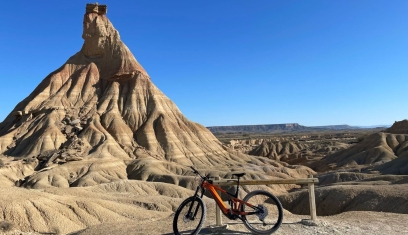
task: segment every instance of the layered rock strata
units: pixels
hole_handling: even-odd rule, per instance
[[[165,172],[155,170],[162,168],[169,174],[178,176],[187,174],[189,165],[206,168],[213,168],[220,166],[239,166],[237,169],[252,163],[265,167],[258,175],[268,172],[286,172],[286,165],[261,160],[226,150],[218,140],[204,127],[187,119],[172,101],[161,92],[152,82],[148,74],[121,40],[118,32],[106,16],[106,6],[88,4],[84,16],[82,37],[84,41],[82,48],[57,70],[49,74],[28,97],[19,103],[0,125],[0,153],[17,160],[28,159],[20,164],[6,161],[7,165],[0,170],[0,175],[9,174],[2,179],[18,180],[16,184],[34,188],[53,186],[59,187],[86,186],[109,182],[129,177],[146,180],[157,179]],[[314,172],[304,166],[297,169],[293,168],[293,175],[306,175]],[[33,172],[21,180],[21,174],[9,169],[15,167]]]
[[[404,121],[394,123],[391,127],[383,132],[380,132],[369,135],[364,138],[357,144],[351,147],[333,154],[331,154],[323,158],[322,161],[316,162],[311,166],[318,171],[323,171],[337,169],[345,169],[363,171],[370,171],[379,172],[385,174],[408,174],[408,134],[406,134],[407,120],[402,120]]]

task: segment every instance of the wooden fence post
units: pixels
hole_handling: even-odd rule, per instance
[[[311,220],[315,222],[317,218],[316,212],[315,195],[314,187],[314,183],[308,183],[309,198],[310,210]],[[309,175],[308,178],[313,178],[313,175]]]
[[[222,226],[222,219],[221,210],[218,205],[219,204],[215,203],[216,217],[216,226]],[[215,177],[215,180],[220,180],[220,177]],[[218,195],[219,194],[221,193],[217,191]]]
[[[311,221],[315,222],[317,221],[315,197],[314,184],[320,181],[312,176],[314,175],[309,175],[307,179],[303,178],[304,179],[281,179],[259,180],[242,180],[239,185],[258,185],[281,184],[307,184],[308,186],[310,211]],[[220,186],[228,186],[237,185],[237,182],[230,182],[230,180],[221,180],[217,177],[213,184]],[[222,226],[222,213],[220,209],[216,203],[215,214],[216,212],[216,226]],[[221,192],[217,191],[218,194],[221,194]]]

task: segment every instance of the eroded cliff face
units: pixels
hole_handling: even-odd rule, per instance
[[[0,152],[10,156],[24,157],[29,156],[37,156],[45,152],[58,150],[74,137],[80,138],[83,143],[82,152],[76,155],[96,157],[134,158],[146,154],[160,158],[191,165],[190,157],[203,157],[208,154],[226,154],[220,144],[212,134],[200,125],[189,121],[181,113],[173,102],[154,86],[146,72],[121,40],[118,32],[105,15],[91,12],[84,15],[83,32],[84,43],[81,50],[69,59],[63,66],[46,77],[30,96],[20,103],[0,126]]]
[[[248,156],[241,156],[227,151],[211,132],[201,125],[188,120],[170,99],[165,96],[151,81],[146,72],[121,40],[118,32],[106,16],[97,11],[88,11],[88,5],[83,24],[83,35],[84,43],[80,51],[74,55],[61,67],[47,76],[27,98],[20,102],[0,125],[0,154],[25,161],[23,165],[7,161],[6,168],[0,169],[0,180],[3,172],[10,181],[19,180],[19,184],[34,188],[52,186],[60,187],[79,186],[87,186],[126,178],[131,174],[133,178],[146,180],[153,179],[150,175],[162,175],[166,170],[168,174],[183,175],[187,170],[181,166],[199,165],[205,167],[243,165],[249,162],[258,162],[262,168],[265,163]],[[29,169],[30,175],[23,180],[20,173],[10,173],[13,167]],[[275,163],[272,168],[279,166],[278,172],[282,172],[285,167]],[[301,168],[302,175],[311,172],[308,168]]]

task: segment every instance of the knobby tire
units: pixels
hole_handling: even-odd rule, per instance
[[[186,234],[190,234],[194,235],[198,234],[201,229],[205,219],[206,215],[206,208],[202,199],[196,196],[192,196],[183,201],[178,208],[175,213],[173,223],[173,230],[176,235]],[[190,208],[192,202],[193,206],[191,210],[193,214],[197,209],[197,217],[192,220],[186,216]],[[197,226],[195,224],[198,222]],[[191,226],[191,228],[188,227]]]
[[[242,216],[244,225],[251,231],[256,234],[270,234],[276,231],[280,226],[282,222],[283,218],[283,208],[279,200],[272,194],[266,191],[261,190],[257,190],[251,192],[245,196],[243,200],[255,206],[262,205],[267,208],[268,214],[264,220],[267,225],[264,225],[260,219],[257,214],[251,215]],[[247,212],[256,211],[248,206],[244,205],[241,208],[241,210]]]

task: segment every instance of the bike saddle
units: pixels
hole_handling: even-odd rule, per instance
[[[238,177],[238,178],[243,176],[247,173],[234,173],[231,175]]]

